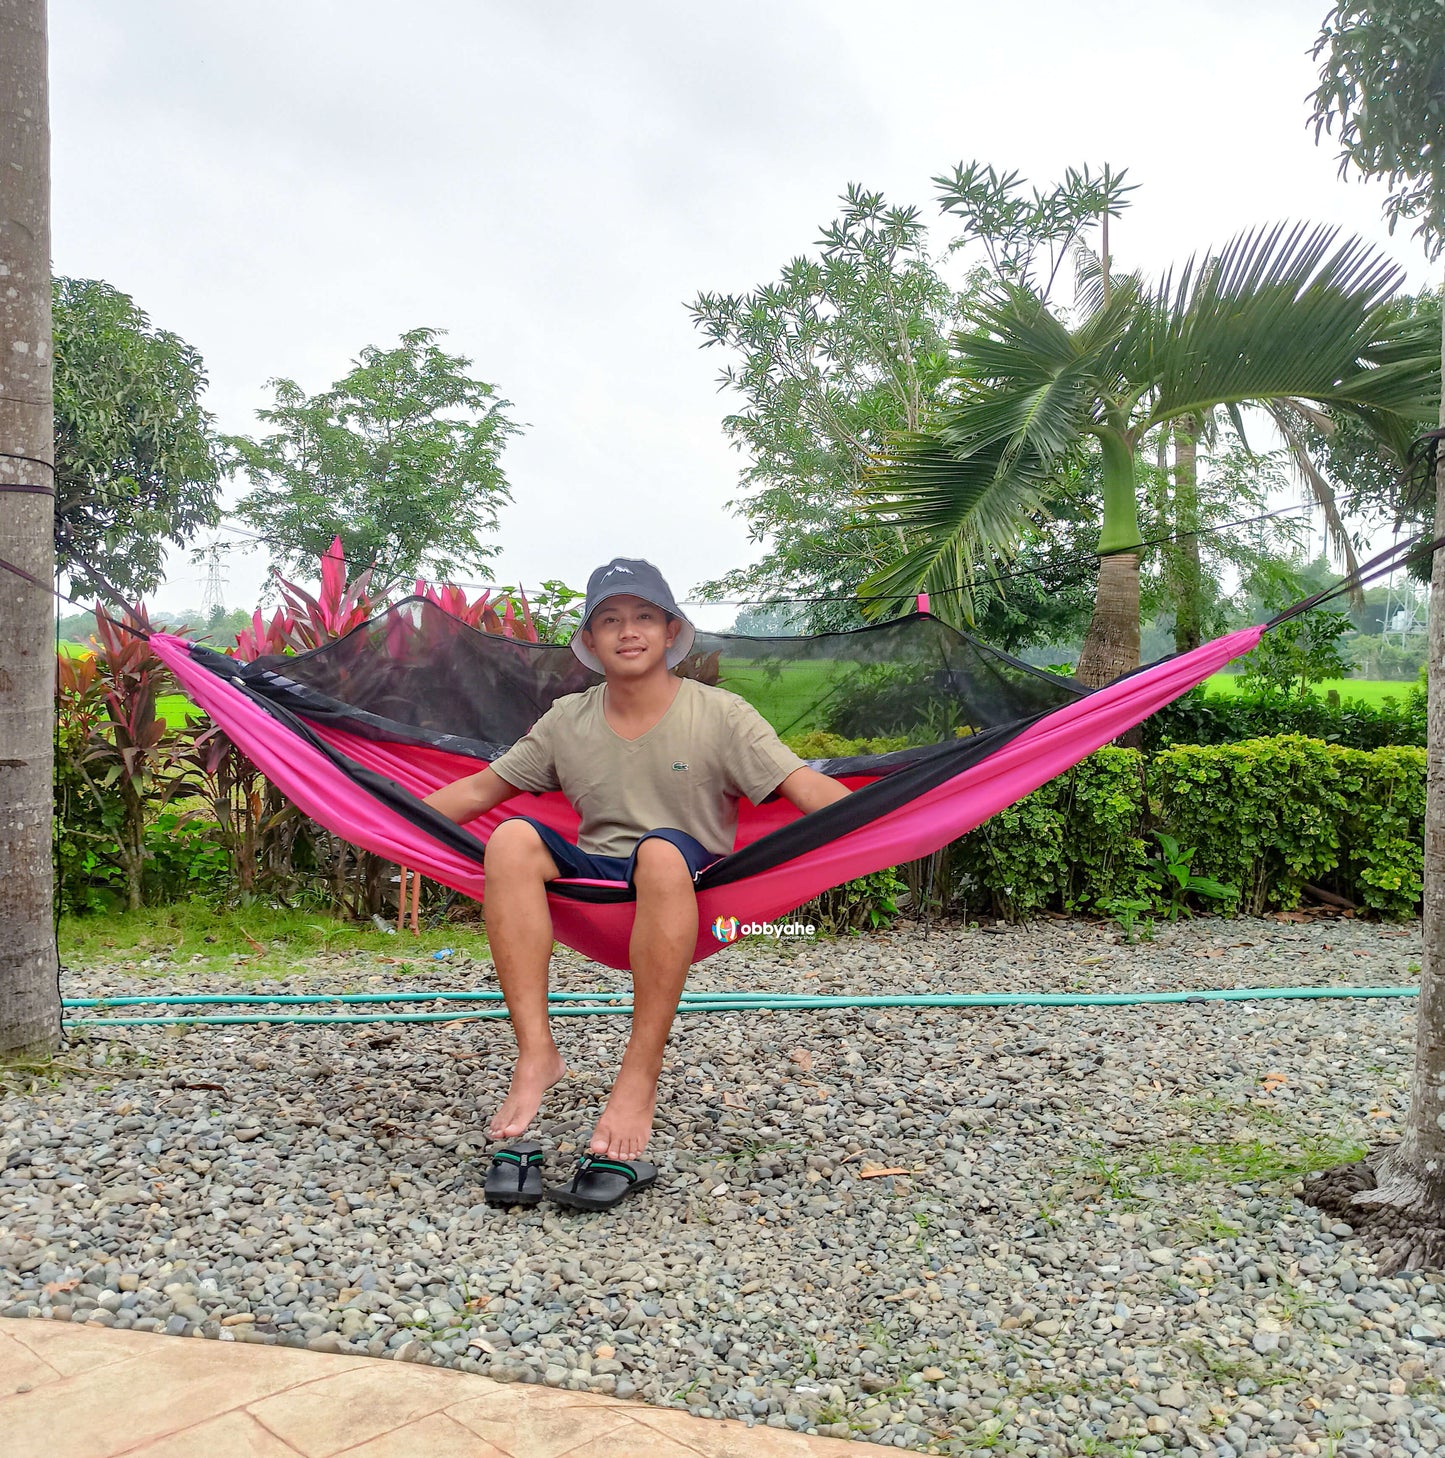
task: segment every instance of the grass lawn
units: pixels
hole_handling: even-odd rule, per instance
[[[195,719],[203,713],[184,694],[175,693],[161,696],[156,701],[157,712],[171,728],[182,727],[188,718]]]
[[[1376,707],[1387,697],[1392,697],[1403,703],[1412,685],[1411,681],[1381,681],[1346,679],[1327,680],[1312,686],[1315,694],[1322,699],[1332,690],[1339,693],[1341,700],[1355,699]],[[1215,674],[1205,681],[1207,692],[1233,696],[1239,692],[1241,681],[1239,676],[1227,674]]]
[[[827,697],[833,680],[856,669],[858,664],[844,660],[829,662],[808,661],[779,663],[775,668],[744,667],[739,661],[723,659],[720,663],[719,685],[747,700],[781,733],[803,733],[820,727],[820,716],[813,707]]]
[[[305,975],[304,960],[327,956],[395,959],[390,972],[442,971],[453,959],[434,959],[433,953],[450,948],[456,957],[486,958],[487,944],[480,920],[447,924],[414,937],[409,930],[389,936],[368,923],[343,922],[327,914],[262,906],[219,912],[199,901],[113,914],[62,917],[58,931],[61,960],[72,966],[141,962],[150,964],[128,970],[168,977],[177,972],[226,972],[247,980]]]

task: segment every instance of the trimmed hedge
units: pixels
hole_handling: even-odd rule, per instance
[[[1275,694],[1218,694],[1196,689],[1146,720],[1142,727],[1144,748],[1154,750],[1175,744],[1210,745],[1240,742],[1285,734],[1302,735],[1367,751],[1400,744],[1424,747],[1426,740],[1426,698],[1421,686],[1402,684],[1400,698],[1388,697],[1378,706],[1346,696],[1341,703],[1315,697],[1288,697]]]
[[[1050,911],[1104,913],[1131,902],[1162,915],[1169,901],[1160,886],[1161,858],[1156,830],[1194,851],[1190,871],[1236,888],[1234,898],[1200,904],[1201,908],[1254,914],[1297,906],[1306,883],[1322,886],[1383,917],[1402,918],[1418,914],[1422,889],[1425,752],[1405,745],[1362,751],[1295,734],[1234,744],[1174,746],[1152,754],[1108,746],[956,842],[946,852],[952,876],[951,907],[1018,920]]]
[[[1407,917],[1418,911],[1422,883],[1426,753],[1404,746],[1364,752],[1299,736],[1282,736],[1243,744],[1211,747],[1180,746],[1157,755],[1151,766],[1151,794],[1158,799],[1153,812],[1183,843],[1199,845],[1204,872],[1239,887],[1238,907],[1253,914],[1296,906],[1305,883],[1321,884],[1384,916]]]
[[[955,867],[973,886],[969,900],[1011,920],[1021,920],[1048,910],[1096,910],[1105,902],[1121,899],[1152,899],[1144,825],[1143,757],[1136,751],[1107,746],[1074,768],[1003,811],[957,842]]]

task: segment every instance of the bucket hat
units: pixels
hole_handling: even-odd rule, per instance
[[[676,667],[691,651],[695,637],[695,627],[679,609],[668,585],[656,567],[645,560],[617,558],[598,568],[589,577],[581,623],[571,638],[570,646],[578,659],[594,672],[603,673],[602,663],[582,642],[582,634],[599,606],[609,598],[624,594],[637,597],[660,608],[679,620],[681,627],[676,639],[666,655],[666,664],[669,669]]]

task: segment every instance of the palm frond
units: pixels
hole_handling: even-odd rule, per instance
[[[953,342],[957,355],[957,372],[962,378],[998,384],[1033,381],[1073,362],[1079,353],[1066,324],[1037,296],[1024,289],[1009,287],[999,291],[971,314],[972,330],[954,336]]]
[[[1099,254],[1082,241],[1076,241],[1073,246],[1075,290],[1075,306],[1084,319],[1090,319],[1104,306],[1105,278],[1102,260]],[[1109,291],[1111,300],[1116,290],[1122,286],[1142,291],[1144,285],[1140,273],[1119,274],[1111,271],[1109,279]]]
[[[1298,397],[1326,404],[1345,402],[1427,419],[1436,406],[1428,365],[1406,345],[1383,360],[1370,354],[1397,327],[1386,304],[1404,276],[1397,266],[1357,237],[1340,241],[1337,229],[1300,225],[1255,230],[1230,241],[1218,254],[1192,258],[1175,278],[1167,276],[1155,294],[1155,306],[1146,322],[1157,392],[1151,413],[1155,421],[1220,404]]]
[[[957,615],[967,622],[973,618],[972,563],[989,552],[1006,559],[1016,550],[1024,524],[1046,506],[1048,482],[1057,476],[1058,458],[1045,465],[1034,450],[1026,445],[1010,452],[1011,439],[1002,436],[961,456],[935,433],[918,433],[898,438],[870,475],[863,505],[865,515],[879,522],[894,522],[902,528],[906,545],[899,559],[864,582],[861,595],[896,601],[922,590],[960,589],[953,595]]]

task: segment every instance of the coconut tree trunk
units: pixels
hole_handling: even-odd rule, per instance
[[[1392,1168],[1413,1170],[1421,1177],[1428,1166],[1434,1180],[1433,1203],[1445,1216],[1445,1211],[1445,1103],[1445,553],[1436,552],[1432,564],[1428,628],[1427,795],[1424,840],[1423,903],[1424,950],[1411,1100],[1403,1141],[1389,1163]],[[1445,531],[1445,450],[1437,449],[1435,534]],[[1445,371],[1445,323],[1442,319],[1442,375]],[[1445,401],[1442,397],[1440,424],[1445,430]]]
[[[1377,1207],[1380,1217],[1397,1211],[1397,1219],[1383,1223],[1392,1228],[1391,1263],[1397,1266],[1424,1264],[1438,1267],[1445,1258],[1445,1145],[1445,552],[1436,552],[1432,565],[1428,631],[1427,795],[1424,837],[1423,914],[1424,951],[1417,1014],[1416,1050],[1409,1109],[1401,1143],[1385,1153],[1376,1166],[1377,1189],[1356,1196],[1357,1204]],[[1445,530],[1445,448],[1437,450],[1435,534]],[[1445,368],[1445,324],[1442,320],[1442,372]],[[1445,429],[1445,401],[1442,397],[1441,427]]]
[[[52,754],[54,702],[53,601],[53,445],[46,10],[44,0],[0,0],[0,266],[6,285],[0,294],[0,555],[32,580],[0,567],[0,1060],[45,1057],[57,1046],[60,1014],[52,914]]]
[[[1098,572],[1095,606],[1075,676],[1088,687],[1100,687],[1138,666],[1140,649],[1140,588],[1139,555],[1135,553],[1120,553],[1101,558]]]

